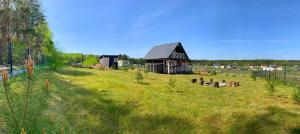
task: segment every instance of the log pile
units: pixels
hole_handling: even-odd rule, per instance
[[[199,84],[203,86],[212,86],[216,88],[227,87],[239,87],[240,85],[241,84],[237,81],[230,81],[227,83],[225,82],[227,81],[223,80],[220,82],[216,81],[215,83],[213,79],[210,79],[209,82],[205,82],[202,76],[201,78],[200,76],[199,80]],[[192,79],[192,81],[191,79],[192,83],[196,83],[197,81],[197,79]]]

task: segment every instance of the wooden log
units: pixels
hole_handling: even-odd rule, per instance
[[[219,82],[214,82],[214,86],[215,88],[219,88],[220,86],[219,87]]]
[[[240,85],[240,84],[237,80],[235,83],[235,87],[241,86]]]
[[[192,79],[192,81],[191,79],[192,83],[196,83],[197,81],[197,79]]]
[[[205,83],[204,79],[203,81],[202,79],[200,82],[200,86],[201,84],[203,86]]]
[[[234,81],[230,81],[228,86],[230,87],[234,87],[235,83],[234,85],[235,82]]]

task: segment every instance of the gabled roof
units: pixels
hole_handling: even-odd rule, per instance
[[[176,48],[177,46],[181,46],[181,43],[179,42],[175,42],[177,43],[171,43],[162,45],[154,46],[147,54],[147,55],[143,58],[147,60],[148,59],[164,59],[169,58],[172,53]]]
[[[107,57],[115,58],[119,56],[118,55],[102,55],[98,58]]]

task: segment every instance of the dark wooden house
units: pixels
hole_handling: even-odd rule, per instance
[[[118,68],[118,56],[116,55],[103,55],[99,57],[99,63],[103,66],[108,68],[112,68],[111,67],[115,66],[115,68]]]
[[[151,72],[161,73],[170,74],[187,73],[191,73],[192,71],[191,65],[189,64],[189,60],[188,56],[180,42],[176,42],[176,43],[165,44],[165,45],[154,46],[148,53],[144,58],[145,62],[146,69]]]

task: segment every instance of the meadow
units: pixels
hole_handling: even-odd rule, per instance
[[[47,123],[60,124],[67,133],[151,133],[155,134],[160,133],[264,133],[300,133],[300,105],[295,103],[291,98],[294,87],[281,84],[276,85],[274,95],[270,96],[265,86],[266,80],[258,78],[255,82],[248,74],[233,75],[227,74],[220,74],[213,76],[203,76],[206,81],[212,78],[217,81],[225,80],[227,81],[236,80],[240,82],[242,86],[233,88],[229,87],[219,88],[204,86],[200,86],[199,83],[191,84],[191,79],[201,77],[198,75],[172,75],[149,73],[142,73],[144,78],[139,84],[136,80],[136,70],[104,70],[88,69],[69,67],[65,67],[57,71],[42,70],[38,75],[38,81],[42,82],[46,79],[49,79],[50,87],[50,96],[47,101],[49,107],[43,111],[44,116],[49,118],[49,121],[45,121],[45,127]],[[170,79],[172,79],[174,86],[170,86]],[[47,128],[47,133],[51,132],[51,128]]]

